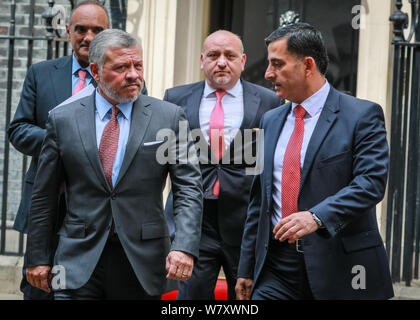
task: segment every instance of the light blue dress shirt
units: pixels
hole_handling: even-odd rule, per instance
[[[123,160],[130,130],[131,114],[133,106],[133,102],[129,103],[118,104],[117,106],[121,112],[116,116],[119,124],[119,135],[117,152],[115,157],[112,174],[112,181],[115,186]],[[99,148],[103,132],[106,125],[111,118],[112,110],[111,112],[112,105],[96,90],[95,100],[96,104],[95,117],[96,131],[97,147]]]
[[[72,92],[73,92],[79,81],[78,70],[81,69],[85,70],[88,72],[86,76],[85,82],[85,86],[88,86],[91,82],[93,78],[92,75],[89,65],[87,68],[82,68],[76,58],[73,52],[72,59]]]
[[[295,116],[294,109],[298,104],[292,102],[292,107],[288,115],[278,140],[274,156],[273,181],[273,207],[274,211],[271,220],[274,227],[281,219],[281,193],[282,171],[284,156],[289,140],[293,132],[295,124]],[[307,112],[304,118],[304,134],[301,151],[301,168],[303,168],[304,161],[309,142],[327,98],[330,90],[330,86],[327,80],[323,86],[323,87],[300,104]]]

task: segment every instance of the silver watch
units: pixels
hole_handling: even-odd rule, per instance
[[[323,227],[323,223],[322,222],[316,215],[312,213],[312,216],[315,221],[317,224],[319,228],[322,228]]]

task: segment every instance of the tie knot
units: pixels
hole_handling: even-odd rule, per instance
[[[116,118],[120,111],[120,110],[117,106],[113,105],[111,110],[112,112],[112,113],[111,117],[115,117]]]
[[[227,92],[223,90],[218,90],[215,92],[217,99],[217,100],[221,100],[223,97]]]
[[[301,105],[297,105],[299,106],[296,106],[294,110],[295,114],[296,119],[297,118],[301,118],[300,119],[304,117],[306,113],[306,111]]]
[[[86,75],[87,75],[87,71],[85,70],[79,69],[78,72],[78,74],[80,81],[85,81]]]

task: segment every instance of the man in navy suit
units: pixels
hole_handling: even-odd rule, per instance
[[[66,27],[68,38],[72,44],[73,55],[34,64],[29,69],[23,87],[20,100],[15,115],[8,129],[9,140],[16,149],[26,155],[32,157],[29,169],[26,174],[21,201],[14,224],[14,229],[27,234],[28,216],[31,200],[33,184],[38,165],[38,159],[46,131],[45,127],[49,111],[81,89],[81,80],[78,75],[81,70],[84,75],[84,86],[97,85],[91,74],[88,57],[89,45],[93,38],[100,32],[109,27],[109,20],[107,11],[99,2],[90,0],[81,2],[71,12],[70,23]],[[24,267],[24,274],[21,287],[25,299],[52,299],[53,295],[33,287],[26,281],[25,273],[26,257]]]
[[[236,289],[237,299],[387,299],[394,296],[386,253],[377,227],[375,206],[384,197],[388,168],[388,148],[382,108],[378,104],[346,95],[334,89],[325,78],[328,62],[326,50],[320,33],[308,24],[298,23],[275,30],[266,40],[268,51],[268,66],[265,77],[273,82],[277,95],[291,102],[268,112],[263,117],[260,126],[264,131],[264,172],[254,180],[242,244]]]
[[[201,58],[201,67],[204,73],[205,81],[168,89],[165,93],[164,100],[177,104],[184,109],[192,131],[200,132],[196,138],[200,145],[200,164],[203,181],[204,195],[202,233],[199,258],[195,265],[191,279],[181,282],[177,299],[214,299],[214,290],[221,266],[228,282],[228,299],[235,299],[235,289],[237,266],[239,260],[240,246],[253,175],[246,175],[247,166],[253,167],[256,163],[246,163],[246,154],[250,154],[255,143],[256,136],[255,131],[247,143],[246,131],[258,127],[262,114],[281,103],[273,91],[240,79],[246,60],[242,42],[238,36],[228,31],[220,30],[209,35],[204,42]],[[214,127],[215,112],[219,108],[223,112],[221,126],[224,136],[219,141],[215,150],[213,142],[217,140],[212,134],[218,130]],[[170,229],[177,234],[173,227],[172,199],[171,194],[165,207]]]

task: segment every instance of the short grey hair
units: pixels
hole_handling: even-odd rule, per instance
[[[142,50],[141,41],[137,39],[128,33],[124,31],[117,29],[108,29],[101,32],[94,38],[90,44],[89,51],[89,62],[96,64],[101,71],[106,59],[106,53],[109,47],[116,48],[126,48],[135,46],[139,46]]]

